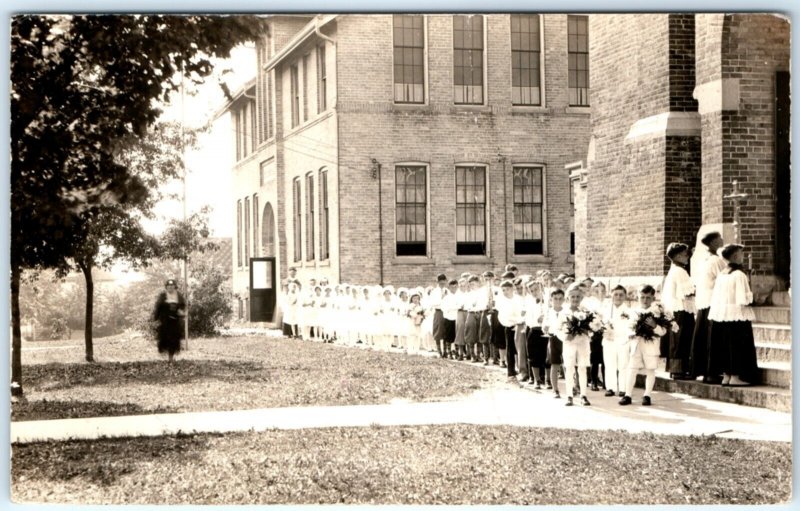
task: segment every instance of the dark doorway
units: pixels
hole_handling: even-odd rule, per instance
[[[791,242],[790,229],[790,178],[791,174],[790,163],[790,72],[780,71],[776,73],[776,82],[775,99],[776,103],[775,138],[775,159],[776,187],[775,194],[776,216],[775,251],[775,273],[789,284],[790,272],[790,246]]]
[[[255,322],[272,322],[274,316],[276,301],[276,289],[275,278],[276,274],[274,257],[250,258],[250,321]]]

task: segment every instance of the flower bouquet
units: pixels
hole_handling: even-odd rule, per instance
[[[622,317],[627,317],[630,323],[630,328],[634,336],[644,339],[645,341],[652,342],[661,337],[664,334],[657,334],[656,329],[660,327],[667,331],[677,332],[679,328],[678,324],[674,321],[673,315],[665,310],[661,303],[655,302],[646,310],[642,312],[636,312],[624,313]],[[652,318],[653,327],[647,320]]]
[[[564,339],[571,339],[580,336],[587,336],[591,337],[593,334],[601,331],[605,328],[603,323],[599,316],[593,312],[583,309],[579,309],[575,311],[568,311],[563,318],[559,326],[559,329]]]

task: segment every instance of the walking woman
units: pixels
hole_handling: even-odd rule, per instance
[[[181,350],[181,341],[184,331],[184,321],[186,305],[183,295],[178,291],[176,281],[171,278],[165,282],[165,290],[159,293],[153,312],[153,320],[157,323],[158,353],[168,353],[168,361],[172,364],[175,354]]]

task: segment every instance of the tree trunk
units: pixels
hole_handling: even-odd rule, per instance
[[[11,395],[15,397],[19,397],[23,395],[22,380],[21,357],[21,334],[20,321],[19,290],[21,269],[18,263],[14,262],[12,257],[11,270],[11,303],[12,325],[12,351],[11,360],[12,364],[11,375]]]
[[[85,277],[86,289],[85,324],[85,360],[88,362],[94,362],[93,353],[92,325],[93,321],[93,288],[92,263],[78,263]]]

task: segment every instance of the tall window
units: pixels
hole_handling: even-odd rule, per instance
[[[268,105],[266,95],[266,77],[267,71],[264,70],[264,65],[267,60],[266,56],[267,52],[266,35],[257,42],[256,47],[257,64],[256,89],[257,102],[256,106],[258,121],[258,142],[261,143],[266,140],[266,110]]]
[[[422,15],[393,15],[394,64],[394,102],[399,103],[424,103],[424,24]]]
[[[320,256],[322,260],[329,259],[329,217],[328,194],[328,171],[324,170],[320,174],[319,182],[322,207],[321,211],[322,213],[320,232],[321,253]]]
[[[291,127],[294,127],[298,125],[300,121],[300,108],[299,72],[296,64],[290,67],[290,78],[291,112]]]
[[[253,257],[258,257],[259,253],[259,245],[258,241],[259,227],[259,202],[257,194],[253,194],[253,199],[252,197],[253,205],[253,218],[252,222],[253,224],[252,235]]]
[[[541,93],[540,80],[541,76],[540,63],[540,20],[539,15],[517,14],[511,14],[512,80],[512,105],[541,105]]]
[[[314,242],[314,199],[313,175],[309,173],[306,177],[306,241],[306,260],[313,260],[315,257]]]
[[[514,221],[514,254],[543,254],[543,224],[542,220],[543,202],[543,167],[514,167],[513,172]]]
[[[309,116],[308,100],[309,94],[309,82],[308,78],[309,68],[310,54],[305,54],[302,61],[303,69],[303,120],[308,120]]]
[[[326,82],[327,78],[326,73],[326,54],[324,45],[319,45],[317,49],[317,113],[320,113],[327,109],[326,102]]]
[[[486,203],[486,191],[485,168],[480,166],[457,166],[456,171],[456,255],[486,255],[485,207]]]
[[[237,211],[236,215],[237,229],[237,266],[240,267],[242,266],[242,201],[237,199]]]
[[[396,194],[396,255],[401,256],[424,256],[427,252],[426,241],[427,237],[426,220],[427,202],[426,197],[426,166],[397,166],[395,170]]]
[[[246,101],[234,112],[234,121],[236,141],[236,161],[246,158],[252,151],[256,144],[255,120],[254,101]]]
[[[568,15],[568,42],[569,104],[573,106],[589,106],[589,71],[588,16],[580,16]]]
[[[244,253],[245,265],[249,265],[250,251],[250,243],[249,243],[251,234],[250,225],[250,202],[249,197],[245,197],[244,202]]]
[[[572,180],[571,178],[570,183],[570,250],[570,254],[573,255],[575,254],[575,188],[578,184],[580,180]]]
[[[302,256],[301,231],[302,227],[301,210],[301,187],[299,178],[295,178],[293,181],[293,216],[294,220],[293,224],[294,248],[294,262],[300,261]]]
[[[455,15],[453,19],[454,76],[454,103],[459,104],[483,104],[483,50],[484,46],[483,27],[483,15]]]

